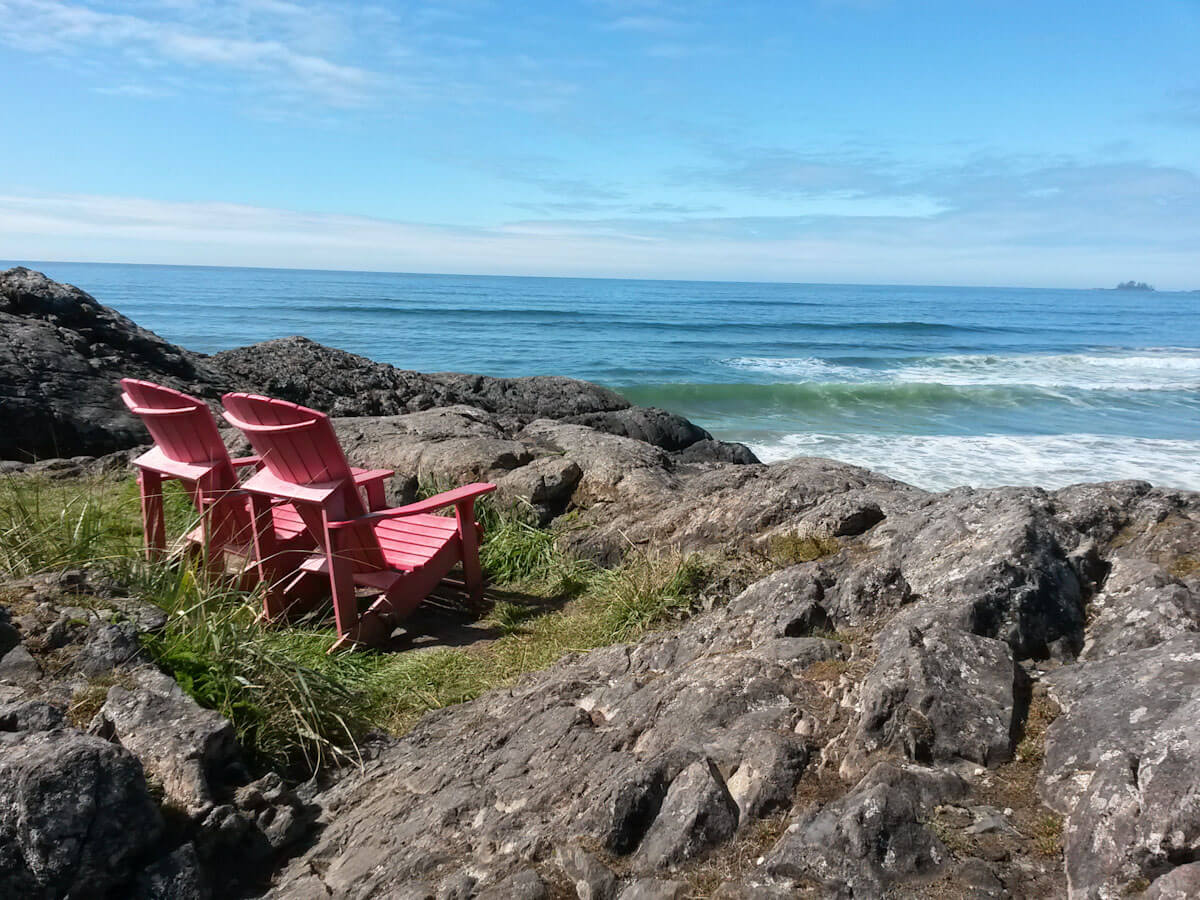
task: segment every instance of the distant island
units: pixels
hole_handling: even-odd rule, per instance
[[[1115,290],[1150,291],[1155,291],[1154,287],[1146,282],[1136,281],[1126,281],[1118,284]]]

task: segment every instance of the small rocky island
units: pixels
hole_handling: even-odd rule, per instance
[[[838,461],[807,458],[769,465],[668,411],[635,407],[608,389],[568,379],[415,374],[295,337],[205,356],[174,347],[78,290],[22,268],[0,274],[0,465],[13,479],[124,471],[130,451],[146,438],[120,405],[114,381],[123,374],[151,378],[211,399],[231,388],[251,388],[329,411],[352,460],[399,469],[398,499],[420,478],[488,479],[531,508],[574,556],[610,566],[635,549],[715,553],[731,565],[689,617],[638,640],[574,654],[470,701],[428,713],[404,735],[376,735],[361,761],[304,783],[245,770],[230,725],[146,661],[143,642],[164,626],[162,611],[89,572],[49,572],[0,583],[0,896],[194,898],[217,896],[454,898],[1141,897],[1163,900],[1200,897],[1200,495],[1135,482],[928,492]],[[774,553],[809,537],[820,540],[818,553]],[[100,694],[82,714],[80,684]]]
[[[1131,291],[1155,292],[1155,288],[1146,282],[1129,280],[1131,281],[1120,282],[1114,290]]]

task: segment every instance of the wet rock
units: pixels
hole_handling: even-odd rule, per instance
[[[638,858],[651,868],[668,868],[692,858],[729,837],[737,830],[739,811],[720,774],[711,761],[704,759],[692,763],[670,784],[659,810],[638,849]]]
[[[238,764],[238,751],[232,725],[216,712],[200,708],[171,678],[150,667],[135,671],[136,687],[130,690],[116,684],[111,688],[93,726],[94,730],[118,742],[138,757],[149,775],[161,784],[167,797],[194,817],[202,816],[212,809],[216,799],[213,783],[225,780],[229,769]]]
[[[211,364],[233,382],[258,385],[258,392],[310,406],[336,416],[388,416],[460,404],[499,414],[531,418],[544,417],[557,418],[629,407],[629,403],[614,392],[586,382],[555,376],[538,376],[523,378],[499,378],[453,373],[426,374],[403,370],[299,337],[289,337],[217,353]]]
[[[682,417],[657,408],[632,407],[618,410],[590,413],[562,418],[563,424],[578,424],[609,434],[636,439],[669,451],[680,451],[701,441],[712,441],[710,433]]]
[[[19,897],[101,896],[125,883],[137,861],[153,847],[163,827],[159,813],[148,792],[140,764],[128,751],[98,738],[65,729],[12,733],[0,732],[0,895]]]
[[[718,462],[731,463],[737,465],[748,465],[761,464],[761,462],[750,448],[743,443],[707,439],[698,441],[674,453],[673,457],[677,462],[685,464],[694,464]]]

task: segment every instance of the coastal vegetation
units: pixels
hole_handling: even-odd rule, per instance
[[[1130,280],[1121,282],[1117,285],[1116,290],[1128,290],[1152,292],[1156,289],[1146,282]]]
[[[73,568],[97,569],[169,614],[163,629],[142,639],[148,655],[201,705],[216,710],[233,722],[240,742],[258,764],[303,774],[332,763],[356,760],[361,741],[373,732],[403,733],[426,711],[462,702],[549,665],[566,653],[636,639],[650,628],[687,613],[715,574],[716,560],[703,555],[655,554],[631,549],[622,564],[608,570],[562,551],[556,530],[532,526],[520,508],[485,502],[478,507],[486,531],[480,557],[497,601],[473,630],[479,637],[470,646],[411,649],[399,652],[326,653],[336,636],[330,622],[318,616],[282,626],[265,626],[256,619],[262,602],[257,590],[243,591],[226,578],[211,576],[198,561],[146,562],[142,556],[137,487],[131,479],[94,478],[53,481],[37,476],[6,476],[0,483],[0,572],[14,577]],[[167,503],[169,530],[176,536],[193,525],[191,505],[182,491],[170,490]],[[82,689],[73,703],[74,719],[101,703],[108,683]]]

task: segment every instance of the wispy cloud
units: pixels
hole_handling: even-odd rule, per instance
[[[1010,174],[1008,198],[1000,203],[1004,176],[960,173],[953,178],[989,181],[985,190],[966,190],[957,207],[924,216],[862,215],[725,216],[666,203],[640,208],[608,203],[542,204],[541,216],[488,227],[464,227],[217,203],[193,204],[110,196],[0,196],[0,235],[8,257],[30,259],[61,258],[150,262],[228,264],[482,273],[593,275],[811,281],[874,281],[885,270],[890,280],[913,283],[1106,285],[1145,272],[1162,288],[1200,288],[1193,252],[1200,243],[1200,178],[1193,173],[1144,165],[1109,166],[1074,164]]]
[[[333,106],[353,106],[363,103],[378,76],[355,65],[341,63],[301,50],[273,38],[246,37],[197,30],[183,22],[178,13],[190,10],[188,4],[171,4],[159,11],[174,14],[172,18],[152,18],[52,0],[0,0],[0,41],[18,49],[50,53],[77,54],[100,49],[124,54],[128,60],[143,68],[169,63],[192,67],[222,69],[251,76],[271,90],[301,91]],[[276,16],[295,16],[298,8],[292,4],[251,2],[233,5],[248,14],[254,11]]]
[[[411,108],[421,104],[463,105],[498,104],[538,112],[555,111],[571,101],[577,86],[540,60],[509,48],[491,48],[484,34],[471,33],[475,24],[466,8],[422,5],[389,7],[327,0],[131,0],[122,4],[92,0],[0,0],[0,44],[25,53],[35,53],[117,85],[146,83],[153,75],[194,76],[188,86],[194,90],[235,88],[235,93],[267,102],[243,104],[272,119],[291,109]]]
[[[115,96],[145,99],[156,99],[170,96],[175,92],[164,87],[132,83],[107,86],[100,86],[92,88],[95,93],[108,96]]]
[[[677,33],[684,27],[680,21],[663,16],[645,15],[624,15],[606,23],[605,27],[611,30],[637,32],[660,35]]]

